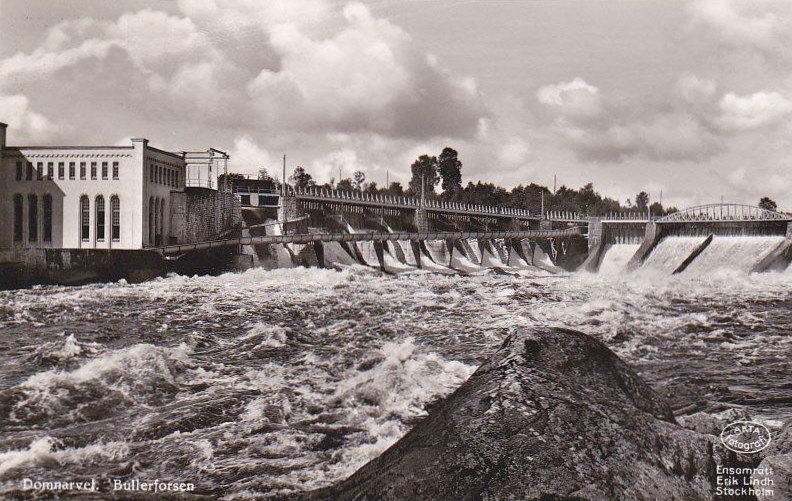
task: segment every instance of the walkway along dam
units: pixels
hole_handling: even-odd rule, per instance
[[[333,267],[358,264],[396,273],[418,269],[442,273],[469,273],[488,268],[558,272],[578,270],[610,274],[643,269],[665,274],[720,268],[758,272],[786,269],[792,260],[792,215],[745,205],[723,204],[694,207],[660,218],[651,218],[646,214],[622,214],[605,217],[585,217],[579,214],[552,211],[539,215],[520,209],[469,205],[401,197],[374,196],[363,193],[312,189],[283,192],[247,188],[234,193],[241,203],[230,208],[242,213],[233,219],[242,223],[211,240],[148,247],[138,251],[74,249],[43,249],[0,260],[4,287],[12,287],[35,283],[71,283],[124,279],[136,282],[169,273],[202,274],[259,267],[276,268],[299,266]]]

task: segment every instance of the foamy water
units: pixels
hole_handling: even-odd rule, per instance
[[[301,268],[267,271],[259,269],[216,277],[171,277],[137,285],[118,283],[72,287],[45,287],[0,293],[0,328],[8,348],[0,353],[0,488],[6,498],[19,490],[21,478],[43,476],[55,480],[79,480],[101,476],[195,482],[199,492],[218,499],[256,499],[325,486],[344,478],[398,440],[434,402],[457,388],[511,331],[528,326],[563,325],[600,337],[669,399],[677,412],[716,411],[739,406],[763,418],[784,420],[792,417],[792,401],[783,389],[792,384],[788,327],[792,321],[792,273],[711,275],[695,272],[652,278],[639,274],[553,276],[538,272],[443,274],[420,271],[392,274],[353,264],[339,271]],[[486,251],[482,257],[504,265],[498,252]],[[388,253],[386,267],[398,260]]]

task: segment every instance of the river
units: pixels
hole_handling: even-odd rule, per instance
[[[627,274],[616,271],[554,275],[535,271],[506,273],[487,270],[466,275],[417,272],[389,275],[355,264],[340,271],[323,269],[252,270],[214,277],[173,276],[142,284],[113,283],[70,287],[48,286],[0,293],[0,493],[9,497],[19,494],[23,479],[64,480],[154,479],[195,483],[195,492],[219,499],[259,499],[326,486],[347,476],[399,439],[438,399],[455,390],[514,329],[561,324],[601,338],[670,401],[677,413],[719,412],[736,406],[773,425],[792,417],[790,342],[792,319],[792,272],[751,274],[735,269],[669,275],[648,270]]]

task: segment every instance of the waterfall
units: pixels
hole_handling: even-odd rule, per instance
[[[615,275],[623,272],[628,262],[636,252],[641,244],[612,244],[606,251],[601,261],[599,268],[599,273],[605,275]]]
[[[480,271],[484,269],[471,259],[472,250],[470,250],[470,245],[464,245],[468,242],[463,240],[456,244],[451,257],[451,267],[457,270],[468,273]]]
[[[363,264],[373,267],[379,268],[380,266],[379,260],[376,253],[374,242],[370,241],[362,241],[357,243],[360,252],[363,259]]]
[[[356,260],[343,248],[339,242],[324,242],[323,246],[325,266],[330,267],[334,265],[347,265],[358,264]]]
[[[450,258],[446,243],[444,240],[426,240],[425,244],[430,256],[435,263],[445,266],[449,266]]]
[[[404,258],[404,263],[413,267],[417,267],[417,262],[416,262],[414,253],[412,248],[411,241],[404,240],[400,240],[393,243],[401,248]]]
[[[463,248],[465,248],[467,257],[476,265],[480,265],[482,256],[478,240],[471,238],[472,239],[463,240],[461,241]]]
[[[743,272],[749,272],[766,254],[770,252],[784,240],[784,236],[715,236],[711,244],[686,268],[685,273],[696,273],[711,272],[717,270],[725,270]]]
[[[704,242],[706,236],[672,236],[662,240],[648,256],[641,267],[642,270],[648,270],[670,274],[697,248]]]
[[[493,249],[492,241],[485,241],[482,252],[482,258],[481,262],[482,266],[489,267],[495,267],[502,268],[506,266],[504,262],[500,258],[497,254],[497,250]]]

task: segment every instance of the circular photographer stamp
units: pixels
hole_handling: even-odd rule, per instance
[[[771,441],[771,434],[768,428],[760,423],[749,421],[736,421],[727,425],[721,432],[720,439],[724,446],[730,450],[738,453],[749,454],[758,453],[767,447]]]

